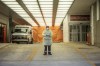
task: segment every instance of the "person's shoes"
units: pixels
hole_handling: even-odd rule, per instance
[[[43,55],[47,55],[46,51]]]
[[[46,55],[48,54],[44,54],[42,55]]]
[[[53,54],[49,54],[47,55],[51,55]]]
[[[48,52],[48,55],[52,55],[51,52]]]

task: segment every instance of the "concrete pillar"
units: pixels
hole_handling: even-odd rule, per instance
[[[68,22],[69,22],[68,18],[68,14],[64,20],[63,25],[63,42],[69,42],[69,27]]]
[[[91,9],[91,44],[94,45],[94,17],[93,19],[94,13],[94,6],[92,4]]]
[[[9,16],[9,42],[11,42],[11,37],[13,29],[13,21],[11,16]]]

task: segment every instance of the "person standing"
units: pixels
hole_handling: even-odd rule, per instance
[[[49,26],[46,26],[46,29],[44,30],[42,36],[43,34],[43,38],[44,50],[44,54],[42,55],[47,55],[48,52],[48,55],[52,55],[51,52],[52,39],[52,33],[50,29],[49,30]]]

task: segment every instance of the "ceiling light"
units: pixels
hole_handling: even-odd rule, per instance
[[[53,5],[53,2],[38,2],[41,4],[39,5],[46,4],[44,5],[51,4]]]
[[[44,23],[43,18],[36,18],[36,19],[40,24],[41,22]]]
[[[3,1],[17,1],[15,0],[0,0]]]
[[[30,18],[23,18],[33,26],[37,26],[37,24]]]
[[[41,26],[45,26],[45,25],[44,21],[42,24],[41,22],[39,23]]]
[[[41,5],[41,9],[42,7],[45,8],[43,7],[50,8],[48,7],[52,8],[54,6],[50,5]]]
[[[20,7],[19,5],[6,5],[9,7],[14,7],[19,8],[17,7],[21,8]]]
[[[42,15],[40,14],[31,14],[35,17],[42,17]]]
[[[75,1],[73,0],[58,0],[61,1]]]
[[[47,1],[45,0],[38,0],[41,1]],[[54,1],[52,0],[46,0],[49,1]]]
[[[28,4],[37,4],[37,2],[28,2],[24,1],[26,2],[23,1],[25,5]]]
[[[15,10],[13,9],[18,10],[22,10],[22,8],[16,8],[12,7],[11,9],[12,9]]]
[[[57,6],[63,8],[66,7],[64,8],[69,7],[72,5],[68,5],[67,4],[63,5],[59,5]]]
[[[52,26],[52,22],[51,23],[47,23],[46,22],[47,26]]]
[[[5,2],[7,1],[3,2],[6,4],[10,4],[17,5],[19,3],[15,2],[10,2],[12,1],[8,2],[9,1]]]
[[[29,8],[31,7],[27,8],[30,10],[38,9],[40,8],[33,8],[35,7]]]
[[[36,0],[21,0],[24,1],[38,1]]]
[[[46,23],[52,23],[52,18],[45,18]]]
[[[64,18],[56,18],[55,25],[58,26],[60,25]]]
[[[16,12],[19,13],[27,13],[24,11],[22,12]]]
[[[59,2],[59,4],[70,4],[71,6],[72,2]]]
[[[35,8],[33,7],[38,8],[38,5],[26,5],[26,7],[30,8],[32,7]]]
[[[47,10],[45,9],[49,10],[48,9],[52,10],[54,8],[42,8],[40,9]]]

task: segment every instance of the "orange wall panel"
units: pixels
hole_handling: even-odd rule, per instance
[[[63,40],[63,31],[59,29],[61,28],[58,26],[54,26],[56,27],[50,27],[51,30],[53,34],[52,38],[53,42],[62,42]],[[34,40],[33,38],[34,42],[42,42],[43,41],[43,37],[42,34],[45,29],[45,27],[43,26],[41,27],[33,27],[33,36]]]

